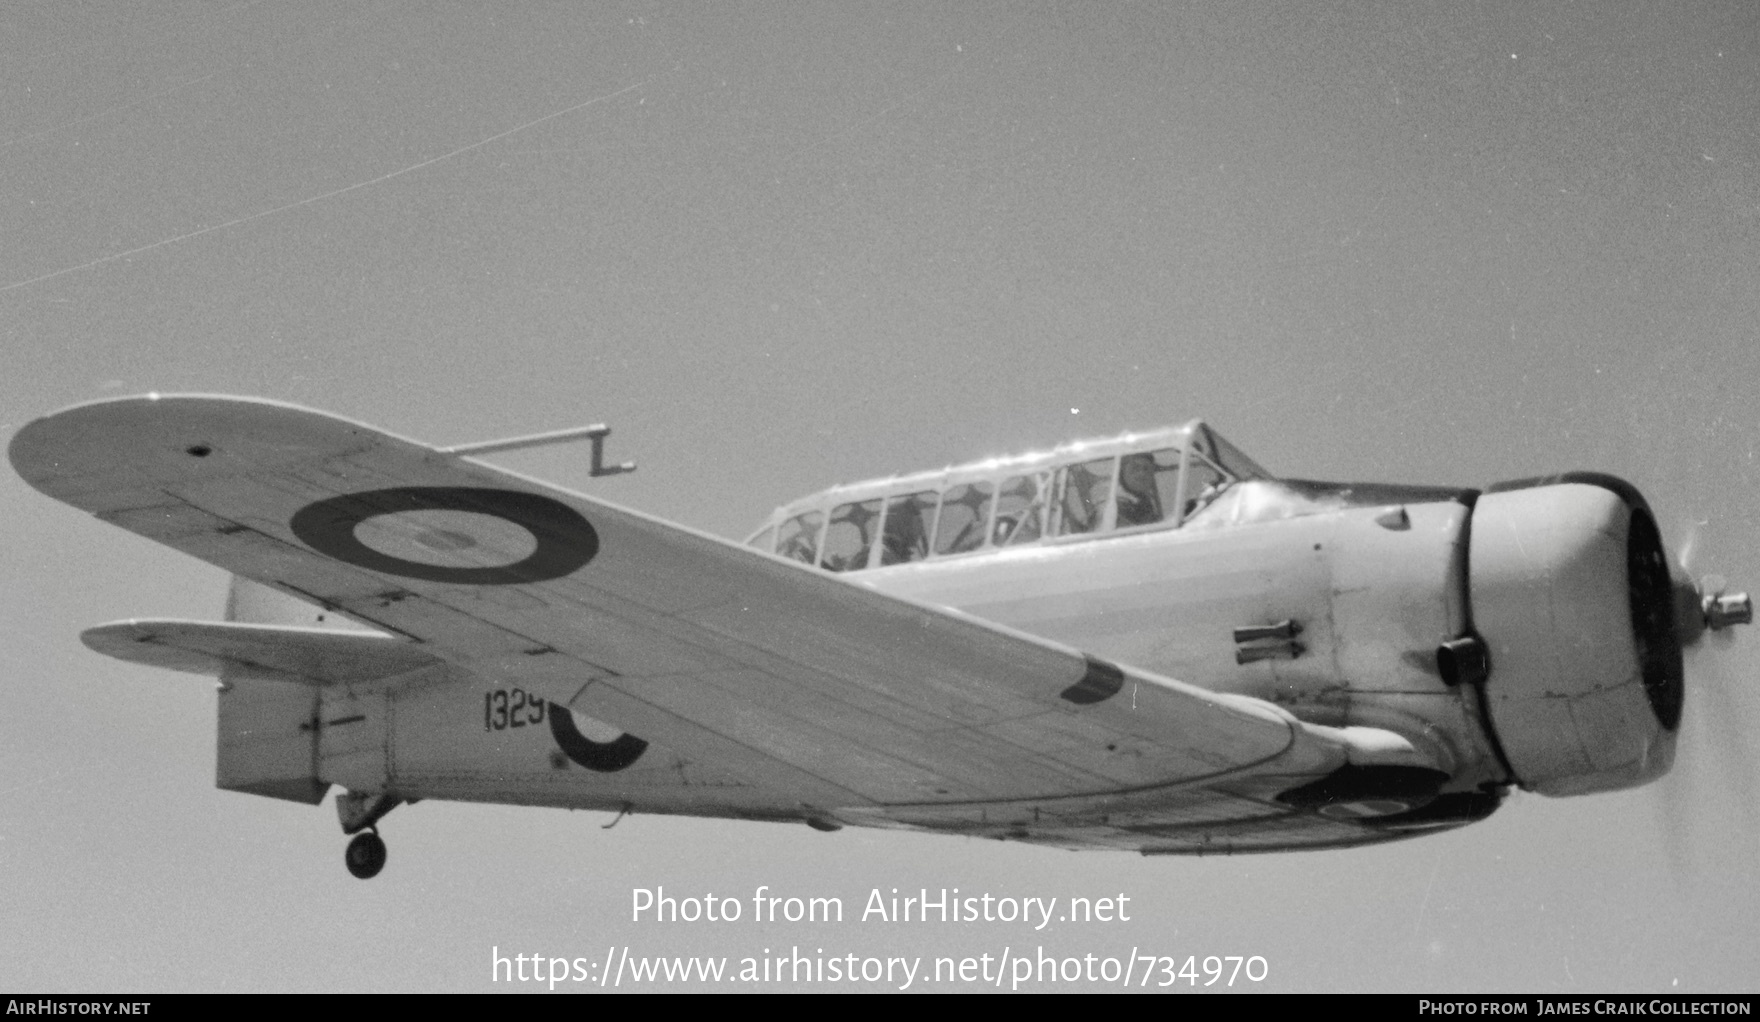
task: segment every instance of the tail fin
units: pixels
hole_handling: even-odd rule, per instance
[[[271,587],[233,575],[226,606],[226,620],[257,624],[269,624],[366,632],[374,631],[342,616],[283,593]]]
[[[229,667],[220,674],[216,783],[219,788],[310,804],[321,803],[329,785],[318,778],[318,689],[308,685],[243,677]],[[228,596],[225,618],[230,621],[367,631],[363,626],[263,585],[234,576]]]

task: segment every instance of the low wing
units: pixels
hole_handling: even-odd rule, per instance
[[[908,602],[773,556],[329,415],[268,401],[207,397],[149,397],[79,406],[26,425],[10,445],[13,465],[35,488],[117,525],[407,639],[413,655],[437,657],[466,668],[493,685],[513,678],[530,691],[823,808],[1065,798],[1234,779],[1255,772],[1317,777],[1344,763],[1347,750],[1263,701],[1216,694],[1089,657],[1073,649],[949,611]],[[184,659],[224,655],[215,632],[176,645]]]

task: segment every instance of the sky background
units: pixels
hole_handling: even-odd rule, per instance
[[[498,463],[698,528],[743,537],[777,504],[825,485],[1203,417],[1274,473],[1469,486],[1574,467],[1614,472],[1644,490],[1673,546],[1696,530],[1695,566],[1760,589],[1760,476],[1754,395],[1760,361],[1760,8],[1751,3],[593,3],[6,3],[0,22],[0,435],[68,403],[155,390],[256,395],[303,403],[443,446],[607,420],[636,475],[591,480],[584,445],[497,456]],[[1484,824],[1379,849],[1211,859],[1075,853],[955,838],[634,816],[603,832],[610,815],[424,802],[386,818],[389,866],[369,884],[347,876],[334,811],[213,790],[213,684],[106,660],[78,644],[81,628],[120,617],[219,617],[225,575],[41,496],[0,472],[0,988],[37,991],[490,990],[490,950],[602,961],[611,944],[637,955],[752,955],[794,947],[841,956],[1050,954],[1263,955],[1272,991],[1753,991],[1760,959],[1760,692],[1756,635],[1694,656],[1680,757],[1673,775],[1641,791],[1562,800],[1520,794]],[[853,922],[871,888],[1022,897],[1130,896],[1131,922],[1047,927]],[[853,920],[839,925],[630,923],[631,888],[747,898],[757,889],[843,898]]]

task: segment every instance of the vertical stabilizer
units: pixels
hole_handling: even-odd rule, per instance
[[[216,783],[218,788],[312,804],[321,802],[329,785],[318,778],[317,717],[320,691],[312,685],[241,677],[236,668],[228,668],[220,675]],[[362,626],[270,588],[235,576],[229,590],[226,615],[228,621],[361,631]]]
[[[364,632],[375,631],[343,616],[281,592],[268,586],[233,575],[227,601],[226,620],[251,623]]]

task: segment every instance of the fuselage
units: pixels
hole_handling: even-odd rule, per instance
[[[1561,795],[1639,784],[1668,768],[1674,726],[1658,719],[1660,678],[1638,621],[1659,595],[1633,581],[1657,545],[1641,497],[1596,482],[1544,480],[1488,490],[1316,483],[1275,478],[1197,421],[1175,429],[1061,447],[1053,451],[832,488],[781,507],[747,544],[864,587],[1031,633],[1155,677],[1270,702],[1305,724],[1395,736],[1409,744],[1409,766],[1364,770],[1299,790],[1269,782],[1158,787],[992,804],[873,806],[807,814],[786,796],[507,686],[444,665],[377,690],[326,689],[322,715],[366,725],[321,734],[319,780],[409,798],[442,798],[935,830],[1080,847],[1126,848],[1152,853],[1331,847],[1380,841],[1484,818],[1513,784]],[[1400,784],[1426,777],[1421,791],[1387,789],[1388,769]]]
[[[1484,490],[1378,484],[1325,483],[1275,478],[1199,421],[1175,429],[1070,445],[1052,451],[834,488],[782,507],[748,542],[884,591],[1015,627],[1164,677],[1272,702],[1312,725],[1377,727],[1406,737],[1451,777],[1443,792],[1499,794],[1512,784],[1558,796],[1627,787],[1659,777],[1671,763],[1682,693],[1681,640],[1695,628],[1696,608],[1677,621],[1677,594],[1648,506],[1634,488],[1613,477],[1584,472],[1497,484]]]
[[[1415,738],[1454,774],[1463,791],[1501,777],[1480,719],[1475,692],[1443,682],[1435,649],[1466,631],[1464,532],[1471,509],[1450,500],[1373,507],[1341,507],[1248,524],[1190,522],[1183,528],[1095,537],[875,569],[860,582],[920,602],[948,606],[1179,681],[1268,700],[1315,724],[1385,728]],[[1275,628],[1287,621],[1293,634],[1236,642],[1236,629]],[[1237,483],[1248,500],[1252,490],[1282,486],[1265,480]]]

